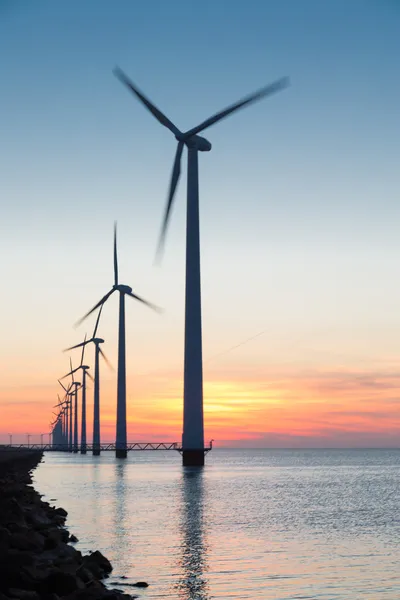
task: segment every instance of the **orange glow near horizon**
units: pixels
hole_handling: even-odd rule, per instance
[[[213,437],[220,446],[248,445],[264,447],[317,446],[396,446],[400,423],[396,390],[399,380],[392,374],[356,373],[342,372],[281,375],[272,377],[235,377],[216,374],[208,377],[204,385],[204,398],[206,441]],[[182,382],[175,373],[155,378],[139,378],[128,383],[128,438],[133,441],[180,441],[182,422]],[[16,436],[36,435],[48,431],[48,421],[43,422],[43,414],[50,413],[48,397],[53,397],[55,389],[37,385],[33,387],[10,387],[2,393],[0,400],[2,409],[2,440],[7,441],[9,432]],[[102,388],[102,406],[101,413],[103,441],[113,441],[115,427],[114,382],[106,381]],[[88,438],[91,439],[92,421],[92,390],[88,390]]]

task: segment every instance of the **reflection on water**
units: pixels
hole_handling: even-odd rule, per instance
[[[182,600],[209,600],[207,580],[205,576],[207,569],[207,533],[206,512],[204,508],[204,468],[183,467],[181,481],[181,505],[180,510],[181,514],[179,530],[181,551],[181,556],[179,560],[180,572],[180,577],[176,586],[180,593]]]
[[[98,549],[110,559],[114,567],[112,581],[118,582],[117,587],[132,593],[133,588],[122,584],[140,580],[150,583],[149,589],[135,591],[142,600],[228,600],[291,600],[298,598],[333,600],[398,600],[400,596],[398,566],[400,559],[400,451],[329,451],[217,450],[208,455],[205,468],[182,468],[177,454],[168,452],[152,453],[131,453],[125,462],[105,453],[98,457],[49,453],[34,475],[35,487],[49,499],[53,498],[68,511],[67,527],[81,540],[76,547],[83,552]]]
[[[129,538],[129,522],[127,502],[127,487],[125,479],[126,469],[127,466],[125,460],[119,459],[115,462],[114,469],[115,484],[114,486],[113,519],[115,536],[118,541],[115,548],[115,556],[114,560],[119,564],[126,553],[127,546],[129,548],[129,543],[126,538],[128,533]]]

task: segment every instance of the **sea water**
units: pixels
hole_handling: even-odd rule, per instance
[[[48,452],[34,475],[34,486],[53,504],[64,507],[68,512],[67,526],[80,540],[76,547],[83,552],[98,549],[110,559],[114,567],[111,581],[118,581],[118,588],[123,590],[123,583],[145,580],[150,584],[146,590],[125,587],[126,591],[147,599],[168,598],[173,600],[250,599],[398,600],[400,596],[400,450],[285,450],[215,449],[206,458],[204,469],[182,468],[180,455],[173,451],[130,452],[127,460],[117,459],[108,451],[97,457]]]

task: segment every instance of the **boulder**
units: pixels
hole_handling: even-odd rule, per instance
[[[112,566],[109,560],[99,551],[95,551],[89,555],[83,557],[83,563],[95,576],[102,577],[112,571]]]
[[[75,591],[85,589],[85,585],[79,577],[70,573],[66,573],[59,569],[55,570],[41,583],[40,588],[41,593],[54,593],[60,596],[64,596],[70,594]]]
[[[10,588],[8,593],[10,597],[19,599],[20,600],[40,600],[39,596],[37,592],[32,590],[26,590],[14,588]]]
[[[25,533],[12,533],[9,542],[11,547],[16,549],[23,550],[42,550],[44,547],[44,540],[43,536],[32,530],[26,529]]]

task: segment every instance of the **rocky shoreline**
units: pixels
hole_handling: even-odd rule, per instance
[[[98,551],[84,556],[69,543],[78,541],[64,526],[68,513],[62,508],[57,508],[41,500],[41,496],[32,486],[31,472],[42,461],[42,453],[38,451],[23,450],[7,451],[0,451],[0,600],[57,600],[61,599],[76,600],[127,600],[138,597],[126,594],[120,590],[107,588],[102,580],[108,577],[112,569],[110,562]],[[147,583],[139,582],[131,585],[139,587],[147,587]]]

